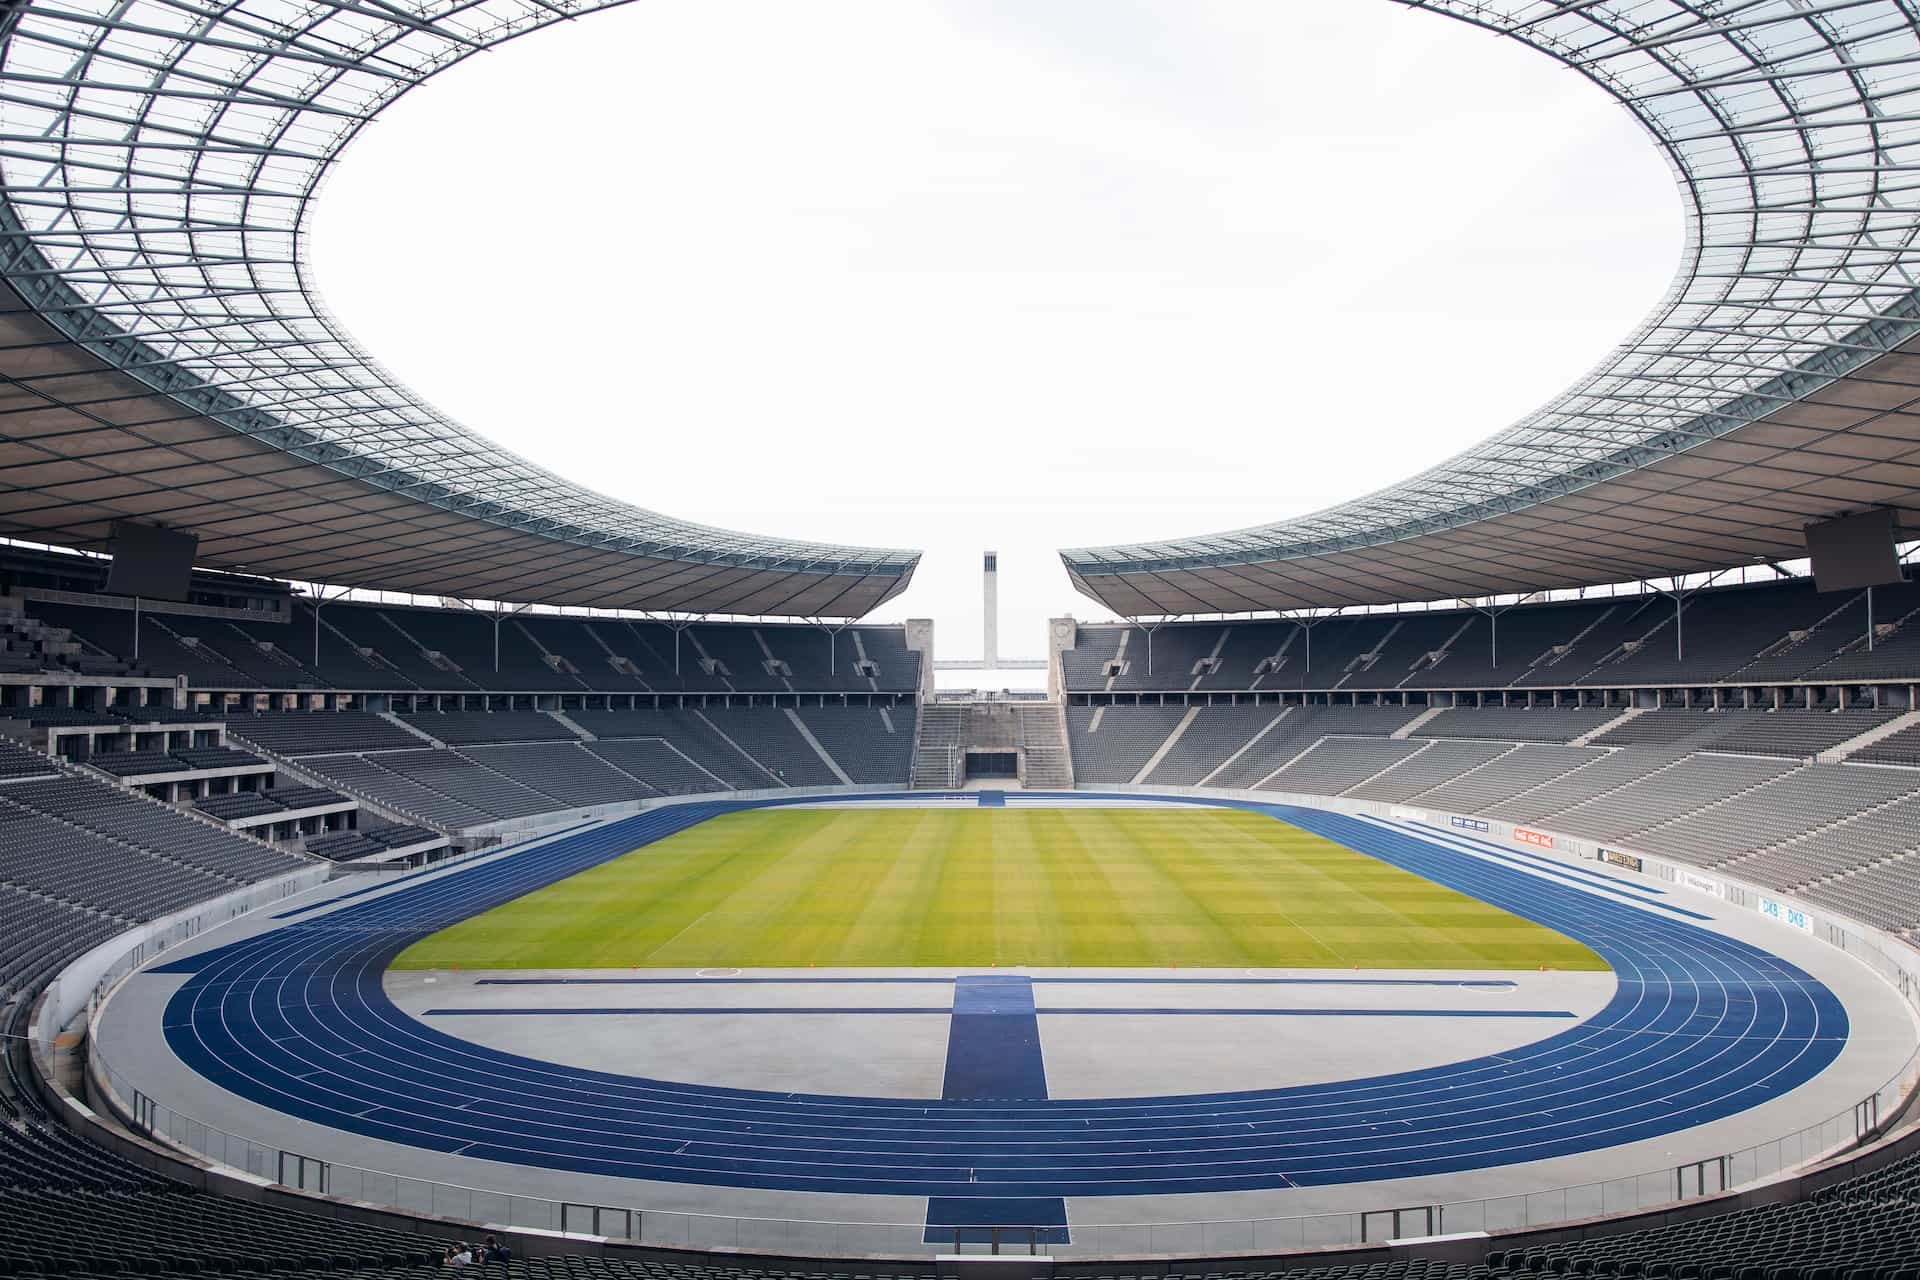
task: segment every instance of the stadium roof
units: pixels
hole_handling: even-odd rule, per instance
[[[1897,510],[1902,526],[1920,537],[1920,30],[1910,0],[1399,0],[1518,39],[1586,75],[1631,109],[1670,160],[1687,207],[1687,243],[1682,268],[1656,312],[1581,381],[1534,414],[1427,473],[1313,515],[1219,535],[1061,552],[1076,587],[1127,617],[1450,599],[1661,576],[1804,555],[1803,525],[1826,516],[1882,505]]]
[[[318,182],[344,145],[383,107],[430,75],[490,45],[605,4],[565,0],[106,0],[28,0],[0,13],[0,448],[0,532],[83,549],[105,549],[115,518],[138,518],[199,534],[201,564],[286,578],[483,599],[733,614],[857,617],[906,587],[918,553],[806,543],[736,533],[669,518],[596,494],[515,456],[437,413],[356,348],[309,292],[302,229]]]

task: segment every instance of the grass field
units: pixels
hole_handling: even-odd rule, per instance
[[[1271,818],[1241,811],[1193,809],[771,809],[727,814],[436,933],[403,952],[396,968],[500,968],[946,966],[1509,968],[1605,969],[1598,955],[1567,937]]]

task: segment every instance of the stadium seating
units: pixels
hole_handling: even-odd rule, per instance
[[[1686,756],[1685,748],[1651,747],[1628,751],[1616,751],[1599,757],[1567,773],[1489,806],[1488,815],[1522,823],[1538,823],[1549,815],[1564,812],[1625,787],[1666,768]]]
[[[264,763],[261,757],[249,752],[227,747],[203,747],[199,748],[173,748],[167,753],[175,759],[195,769],[223,769]]]
[[[1864,641],[1864,628],[1841,637],[1841,646],[1831,659],[1803,673],[1807,679],[1845,681],[1911,678],[1920,668],[1920,584],[1912,583],[1875,588],[1874,618],[1878,634],[1872,649]]]
[[[475,809],[502,818],[521,817],[567,807],[553,798],[485,767],[452,750],[430,749],[418,751],[384,753],[376,759],[379,766],[401,777]]]
[[[65,778],[10,783],[2,794],[8,803],[97,834],[148,856],[228,882],[218,889],[298,869],[302,862],[122,789],[78,778]]]
[[[392,666],[362,653],[332,625],[333,608],[322,609],[322,623],[316,627],[312,608],[298,600],[292,602],[287,624],[234,619],[227,624],[242,646],[268,645],[300,668],[311,673],[318,687],[341,690],[377,690],[414,687],[411,681]],[[283,678],[275,671],[269,670],[277,678]]]
[[[305,841],[305,852],[339,863],[382,854],[394,849],[431,842],[440,838],[437,833],[427,828],[401,824],[392,824],[314,837]]]
[[[107,783],[61,773],[50,759],[0,738],[0,927],[0,994],[24,990],[66,959],[132,923],[165,915],[248,882],[298,869],[304,862]],[[6,1142],[0,1139],[0,1182],[5,1178]]]
[[[245,626],[235,619],[181,618],[154,621],[178,635],[191,635],[197,651],[241,673],[250,683],[266,688],[293,689],[317,688],[333,682],[294,655],[299,641],[306,641],[309,659],[311,655],[311,631],[297,633],[287,624],[252,623]]]
[[[1612,750],[1483,736],[1389,738],[1417,708],[1204,708],[1161,767],[1212,771],[1264,730],[1259,746],[1289,727],[1308,736],[1271,786],[1290,790],[1309,779],[1356,794],[1383,785],[1392,794],[1469,810],[1530,796],[1560,812],[1598,803],[1643,821],[1663,812],[1673,787],[1622,797],[1619,791],[1684,774],[1691,809],[1636,835],[1637,844],[1669,837],[1706,856],[1776,835],[1775,850],[1801,849],[1838,831],[1881,832],[1881,851],[1920,830],[1920,777],[1903,770],[1694,752],[1659,743]],[[214,1199],[135,1170],[29,1115],[0,1132],[0,1264],[14,1274],[122,1275],[285,1274],[429,1278],[441,1243],[406,1233]],[[268,869],[220,864],[213,849],[196,849],[178,824],[220,838],[202,824],[100,783],[65,776],[0,785],[0,866],[41,876],[39,895],[63,888],[91,896],[57,902],[0,884],[0,975],[40,971],[144,913],[215,892]],[[1817,1269],[1875,1268],[1874,1278],[1898,1276],[1919,1241],[1909,1200],[1920,1177],[1911,1161],[1800,1203],[1553,1245],[1510,1249],[1493,1240],[1492,1275],[1612,1274],[1742,1280],[1741,1268],[1793,1267],[1798,1280],[1817,1280]],[[453,751],[428,751],[408,734],[405,751],[313,756],[314,768],[399,760],[406,776],[449,785],[444,763],[537,790],[549,804],[589,759],[606,763],[583,787],[642,787],[614,757],[687,763],[658,736],[472,745]],[[761,1274],[750,1265],[567,1258],[517,1262],[487,1274],[573,1280],[629,1275],[736,1280]],[[1764,862],[1765,854],[1735,853],[1728,871],[1773,884],[1810,869],[1835,903],[1898,901],[1873,875],[1904,849],[1835,875],[1818,863]],[[1159,748],[1185,709],[1107,707],[1097,733],[1074,732],[1076,751],[1111,729],[1115,771]],[[867,768],[857,745],[885,737],[877,709],[803,708],[799,718],[844,769]],[[748,723],[717,709],[701,717],[749,750],[782,759],[810,749],[783,711],[763,710]],[[1486,1268],[1444,1263],[1382,1263],[1359,1268],[1330,1261],[1284,1275],[1359,1280],[1399,1276],[1475,1280]],[[308,848],[321,857],[363,857],[433,835],[421,828],[388,827],[313,838]],[[602,713],[601,728],[681,727],[687,713]],[[170,822],[164,848],[130,859],[136,816]],[[468,807],[512,807],[511,788],[467,794],[459,777],[450,787]],[[1209,1264],[1216,1280],[1278,1276],[1280,1272]],[[18,746],[0,756],[39,770],[54,766]],[[56,831],[86,843],[75,857],[49,838]],[[241,840],[279,869],[300,863]],[[910,744],[913,726],[895,711],[895,737]],[[281,801],[314,794],[309,788],[262,793]],[[31,838],[9,843],[8,826],[26,822]],[[1475,714],[1465,709],[1428,720],[1421,728]],[[1367,781],[1351,781],[1359,768],[1384,760]],[[117,858],[112,876],[98,874],[98,858]],[[40,862],[13,853],[23,843]],[[1920,901],[1902,918],[1920,921]]]
[[[778,781],[762,764],[743,755],[737,744],[728,741],[715,727],[716,718],[724,719],[726,713],[721,710],[668,709],[664,710],[582,711],[568,714],[570,719],[601,739],[650,737],[668,739],[697,764],[735,789],[751,789],[778,785]]]
[[[769,670],[767,666],[771,653],[759,628],[702,625],[688,628],[685,640],[696,656],[692,665],[701,666],[709,662],[719,664],[707,677],[718,687],[731,692],[791,692],[799,687],[786,677]],[[682,671],[689,666],[687,654],[682,652]]]
[[[317,628],[310,602],[291,600],[285,623],[235,617],[150,612],[141,618],[136,662],[131,610],[31,600],[25,619],[0,618],[0,670],[86,670],[108,675],[134,671],[186,675],[195,688],[364,691],[667,692],[910,692],[918,688],[921,657],[907,649],[899,627],[857,627],[834,632],[798,624],[703,623],[678,629],[642,620],[515,614],[499,617],[475,611],[334,602],[322,607]]]
[[[1334,736],[1324,738],[1259,784],[1261,790],[1298,792],[1323,795],[1339,795],[1428,748],[1429,744],[1417,741],[1380,738]]]
[[[1475,815],[1490,812],[1493,806],[1565,776],[1605,757],[1606,753],[1599,749],[1524,742],[1513,750],[1408,798],[1446,811]]]
[[[1402,740],[1389,736],[1422,712],[1418,707],[1293,705],[1289,707],[1202,707],[1146,781],[1354,797],[1536,824],[1702,865],[1795,892],[1899,933],[1920,924],[1920,771],[1872,766],[1873,748],[1847,764],[1814,764],[1812,755],[1886,721],[1885,713],[1788,707],[1781,710],[1657,710],[1634,715],[1584,748],[1521,739],[1515,730],[1563,740],[1622,717],[1616,708],[1455,708],[1427,717]],[[1080,781],[1129,781],[1188,712],[1180,706],[1068,707]],[[1895,734],[1876,745],[1889,755],[1909,751],[1907,735]]]
[[[57,774],[57,767],[45,757],[0,737],[0,779],[27,778]]]
[[[1484,615],[1447,615],[1454,625],[1439,661],[1425,662],[1418,660],[1400,688],[1466,688],[1572,682],[1573,676],[1591,666],[1600,651],[1595,639],[1620,607],[1603,601],[1548,604],[1507,609],[1495,621]]]
[[[1780,640],[1794,629],[1811,627],[1835,608],[1835,601],[1819,597],[1809,582],[1702,593],[1689,597],[1677,618],[1673,600],[1662,596],[1639,597],[1636,608],[1623,612],[1620,644],[1580,677],[1584,684],[1646,684],[1695,682],[1722,679],[1751,664],[1766,645]],[[1811,666],[1811,654],[1801,658]]]
[[[1913,793],[1919,780],[1903,771],[1817,764],[1777,777],[1731,799],[1712,804],[1634,834],[1635,848],[1685,861],[1710,865],[1801,836]]]
[[[1079,695],[1340,689],[1389,703],[1403,691],[1487,688],[1488,707],[1269,705],[1068,707],[1069,743],[1081,783],[1238,786],[1353,797],[1538,823],[1779,888],[1896,932],[1920,927],[1920,729],[1890,735],[1841,765],[1811,760],[1891,719],[1837,688],[1794,692],[1774,711],[1766,681],[1910,680],[1920,648],[1920,590],[1886,587],[1875,602],[1884,630],[1870,654],[1861,642],[1865,600],[1790,584],[1699,593],[1686,606],[1686,657],[1675,653],[1672,599],[1643,596],[1520,607],[1501,614],[1497,665],[1490,618],[1470,611],[1329,618],[1308,633],[1290,622],[1175,624],[1154,629],[1149,672],[1144,628],[1086,627],[1063,665]],[[527,615],[501,620],[498,669],[490,615],[340,603],[324,608],[316,656],[311,614],[297,607],[294,626],[159,615],[141,622],[141,669],[186,675],[195,688],[543,692],[565,718],[525,709],[406,712],[401,719],[449,747],[446,751],[369,711],[232,714],[231,734],[420,822],[311,836],[308,854],[342,860],[370,857],[462,827],[560,809],[738,787],[905,783],[918,719],[914,707],[587,709],[592,693],[768,693],[913,690],[920,666],[897,627],[827,633],[807,626],[696,623],[679,634],[681,673],[673,673],[673,630],[650,622]],[[0,741],[0,982],[10,991],[120,927],[303,862]],[[225,1204],[125,1168],[57,1132],[24,1122],[0,1133],[0,1271],[84,1275],[305,1272],[425,1278],[438,1243],[328,1222],[323,1232],[280,1211],[239,1206],[258,1220],[223,1219]],[[1540,1248],[1494,1249],[1492,1275],[1671,1274],[1673,1280],[1838,1280],[1893,1279],[1915,1256],[1910,1202],[1920,1178],[1911,1162],[1815,1202]],[[66,656],[0,629],[0,663],[116,662],[133,634],[127,611],[49,605],[86,643]],[[489,1269],[500,1277],[753,1277],[753,1266],[573,1259]],[[88,763],[123,776],[258,760],[247,752],[152,747],[97,753]],[[199,799],[199,812],[227,819],[262,816],[339,795],[326,787],[287,786]],[[1286,1271],[1293,1278],[1480,1277],[1488,1268],[1401,1262],[1354,1269],[1333,1261]],[[1500,689],[1585,689],[1586,706],[1499,706]],[[36,725],[112,723],[130,710],[33,708]],[[1687,707],[1709,695],[1647,688],[1728,680],[1750,686],[1720,691],[1728,710]],[[1216,1278],[1269,1273],[1208,1263]],[[1666,703],[1623,719],[1626,703]]]
[[[1852,710],[1825,711],[1801,709],[1784,709],[1756,716],[1746,715],[1738,732],[1721,738],[1714,749],[1722,751],[1756,754],[1809,757],[1861,735],[1891,719],[1892,713]]]
[[[114,726],[122,721],[121,712],[105,708],[59,707],[40,706],[28,708],[8,709],[0,713],[0,718],[21,719],[33,727],[64,726]]]
[[[223,821],[288,813],[304,809],[346,802],[346,797],[327,788],[297,785],[289,785],[261,791],[244,791],[201,798],[194,803],[195,808]]]
[[[574,668],[583,687],[605,691],[644,693],[661,687],[657,680],[660,669],[648,670],[641,651],[617,620],[580,619],[528,614],[514,621],[542,651],[555,655]]]
[[[1178,740],[1143,781],[1150,784],[1179,786],[1194,785],[1275,722],[1281,709],[1270,706],[1218,706],[1201,708]]]
[[[1073,756],[1075,779],[1082,783],[1130,784],[1187,712],[1180,706],[1149,706],[1118,708],[1092,708],[1075,706],[1067,708],[1069,741]]]
[[[641,799],[654,795],[787,786],[838,785],[841,780],[795,723],[795,715],[852,781],[882,785],[905,785],[913,748],[914,708],[810,707],[795,712],[766,708],[574,710],[566,718],[594,738],[585,742],[559,718],[538,712],[430,712],[404,716],[405,723],[457,748],[426,750],[422,739],[379,716],[349,712],[284,713],[234,719],[231,732],[277,752],[350,791],[419,821],[450,830],[545,812]]]
[[[89,757],[86,762],[93,767],[120,777],[184,772],[193,767],[164,752],[104,752]]]
[[[1494,1277],[1579,1275],[1583,1276],[1688,1280],[1905,1280],[1915,1276],[1920,1237],[1911,1202],[1898,1194],[1878,1196],[1862,1193],[1857,1198],[1827,1197],[1799,1204],[1769,1205],[1647,1229],[1525,1249],[1494,1249],[1487,1258]],[[1900,1185],[1896,1179],[1914,1177],[1911,1160],[1881,1185]]]
[[[654,789],[611,765],[577,742],[464,747],[460,754],[502,777],[513,779],[558,802],[548,807],[582,807],[636,800],[655,794]]]
[[[1805,584],[1783,584],[1776,598],[1798,598],[1800,603],[1785,635],[1775,620],[1756,608],[1755,625],[1771,632],[1770,641],[1754,659],[1729,674],[1744,682],[1795,678],[1825,667],[1865,638],[1866,612],[1864,593],[1854,592],[1833,596],[1812,596]],[[1877,588],[1877,613],[1884,617],[1890,588]]]
[[[446,667],[435,668],[425,654],[437,653],[457,667],[460,679],[483,689],[577,691],[586,687],[578,678],[550,667],[538,645],[512,619],[502,618],[496,628],[494,616],[475,612],[428,609],[401,609],[384,606],[375,611],[386,629],[380,653],[387,656],[390,650],[414,648],[415,661],[439,672],[426,687],[449,687]]]
[[[1658,594],[1521,605],[1501,610],[1497,625],[1483,612],[1464,610],[1331,617],[1315,620],[1311,632],[1292,620],[1167,624],[1152,630],[1153,670],[1146,670],[1147,629],[1108,625],[1082,626],[1062,665],[1068,691],[1083,694],[1208,691],[1499,689],[1707,684],[1724,680],[1753,685],[1804,678],[1837,681],[1912,678],[1920,648],[1920,587],[1910,584],[1875,589],[1875,619],[1883,632],[1870,652],[1865,647],[1866,613],[1864,592],[1821,594],[1805,579],[1726,587],[1690,593],[1678,625],[1672,597]]]
[[[195,808],[213,817],[226,821],[256,817],[283,812],[284,806],[267,792],[239,792],[230,794],[205,797],[195,802]]]
[[[1205,778],[1208,786],[1251,788],[1327,735],[1388,737],[1419,715],[1421,709],[1389,706],[1346,706],[1306,705],[1286,709],[1286,714],[1250,743],[1238,758],[1227,757],[1216,774]]]
[[[168,751],[126,751],[97,753],[85,758],[85,764],[120,777],[129,777],[231,768],[265,763],[258,755],[231,748],[209,747],[205,748],[175,748]]]
[[[1858,752],[1854,759],[1894,765],[1920,766],[1920,724],[1892,733]]]
[[[229,733],[282,756],[293,757],[322,754],[419,748],[423,743],[418,736],[378,715],[361,711],[268,713],[228,717]]]
[[[1682,710],[1665,709],[1643,712],[1609,729],[1592,740],[1592,746],[1662,745],[1693,749],[1707,748],[1723,740],[1739,735],[1747,724],[1757,719],[1764,712],[1744,710]]]
[[[607,739],[587,744],[585,749],[654,792],[666,795],[677,795],[730,790],[734,785],[706,770],[674,745],[661,738]]]
[[[1597,798],[1549,816],[1548,821],[1559,828],[1601,839],[1618,839],[1752,789],[1793,770],[1790,762],[1771,759],[1702,754],[1689,756]]]
[[[577,735],[551,716],[538,712],[428,712],[402,715],[402,719],[423,733],[450,746],[484,743],[577,740]]]
[[[1433,740],[1423,749],[1370,780],[1352,787],[1345,793],[1367,799],[1397,802],[1413,798],[1442,783],[1471,773],[1517,749],[1511,743],[1470,740]],[[1413,738],[1407,742],[1420,746]]]
[[[352,794],[364,796],[419,821],[450,830],[486,824],[505,816],[464,802],[377,763],[379,757],[344,755],[332,755],[303,761],[304,766]]]
[[[735,709],[714,720],[718,728],[771,772],[780,784],[790,786],[833,786],[841,780],[805,739],[784,710],[768,708]]]
[[[53,898],[46,883],[30,889],[0,884],[0,1001],[29,988],[33,980],[64,961],[122,930],[126,922],[82,903]],[[9,877],[25,869],[11,857],[14,840],[11,830],[17,812],[0,807],[0,862]],[[0,1170],[4,1170],[5,1144],[0,1140]]]
[[[813,707],[800,709],[798,716],[817,740],[854,782],[904,786],[911,766],[916,720],[914,708]]]
[[[232,887],[214,875],[177,865],[156,854],[119,848],[100,833],[73,826],[33,808],[0,798],[0,873],[13,886],[29,886],[56,899],[129,920],[147,919]]]
[[[1920,942],[1920,932],[1914,925],[1920,918],[1920,859],[1910,851],[1896,860],[1855,868],[1831,879],[1805,885],[1796,891],[1812,902],[1901,935],[1911,942]],[[1915,815],[1910,809],[1905,815],[1910,821]]]
[[[1601,708],[1557,708],[1543,706],[1535,708],[1516,707],[1456,708],[1443,711],[1414,730],[1411,736],[1426,738],[1478,738],[1511,742],[1568,743],[1599,728],[1619,716],[1620,712]]]
[[[105,709],[113,720],[137,724],[151,724],[209,726],[224,721],[224,713],[211,708],[191,708],[178,709],[168,706],[147,705],[139,706],[118,704]],[[35,711],[33,723],[52,723],[42,719],[48,711],[44,708]],[[81,717],[98,714],[85,712],[56,713]],[[66,723],[89,723],[86,719],[76,718]]]

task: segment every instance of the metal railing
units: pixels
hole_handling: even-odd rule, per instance
[[[1878,1117],[1896,1115],[1920,1081],[1919,1047],[1893,1076],[1867,1097],[1813,1125],[1736,1151],[1625,1176],[1507,1195],[1424,1204],[1357,1207],[1349,1211],[1231,1220],[1071,1222],[1069,1243],[1061,1243],[1061,1224],[1006,1224],[995,1227],[928,1227],[925,1223],[794,1219],[708,1213],[662,1206],[612,1205],[532,1196],[417,1177],[327,1159],[234,1132],[169,1107],[148,1095],[96,1051],[91,1064],[95,1087],[105,1087],[117,1112],[142,1133],[222,1165],[300,1189],[412,1215],[440,1217],[497,1228],[525,1228],[631,1241],[653,1246],[814,1253],[1038,1252],[1068,1255],[1271,1253],[1377,1242],[1410,1234],[1512,1230],[1656,1208],[1753,1184],[1841,1153],[1879,1135]]]

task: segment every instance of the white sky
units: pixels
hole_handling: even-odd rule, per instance
[[[649,0],[536,34],[461,64],[401,101],[365,131],[327,183],[314,218],[313,259],[321,294],[351,332],[414,389],[481,433],[600,491],[687,519],[779,535],[925,549],[914,587],[873,619],[933,616],[943,657],[979,652],[979,551],[1000,550],[1002,655],[1039,656],[1046,616],[1106,612],[1068,587],[1055,548],[1217,531],[1306,512],[1404,478],[1530,411],[1594,363],[1659,300],[1681,252],[1680,203],[1659,154],[1602,92],[1545,58],[1460,24],[1379,0]]]

